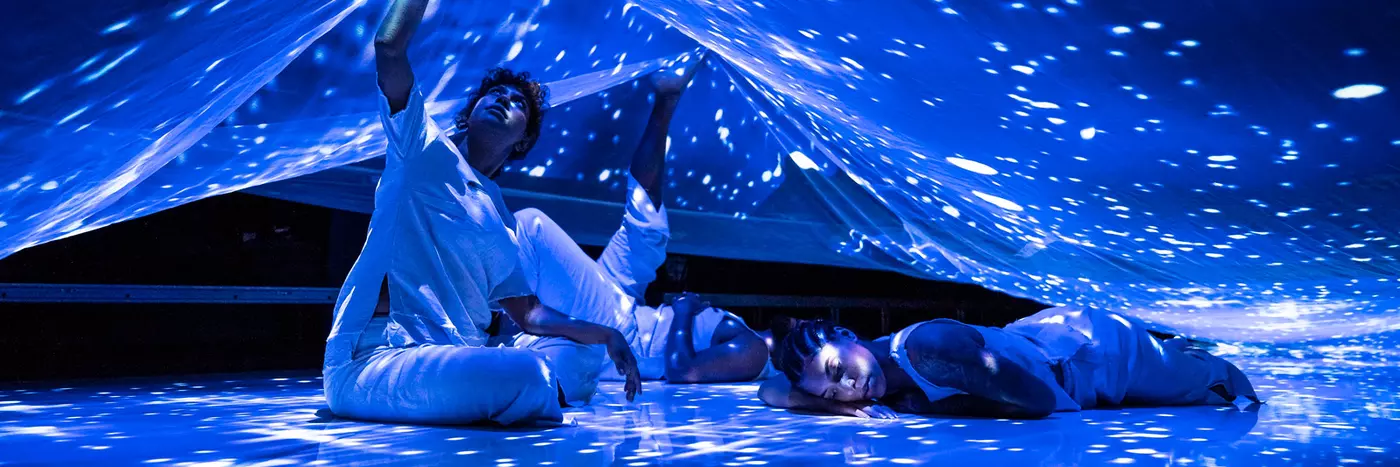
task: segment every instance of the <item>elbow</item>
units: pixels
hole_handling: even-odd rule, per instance
[[[546,332],[545,326],[536,317],[527,316],[521,317],[524,319],[513,320],[517,332],[528,334],[541,335],[551,335]]]
[[[760,400],[765,404],[772,407],[785,408],[785,404],[782,404],[780,399],[777,393],[778,391],[768,385],[764,385],[760,387],[758,395]]]
[[[685,362],[681,361],[683,357],[678,353],[672,353],[666,360],[664,372],[667,382],[673,384],[693,384],[701,382],[694,367]]]
[[[530,313],[527,317],[517,324],[521,331],[526,334],[545,335],[552,335],[549,328],[538,315],[537,313]]]
[[[375,37],[373,42],[376,59],[395,59],[405,57],[405,42],[387,34],[380,34]]]
[[[1043,405],[1038,406],[1033,406],[1023,407],[1011,418],[1028,419],[1043,419],[1048,417],[1054,413],[1054,406],[1052,405],[1047,406]]]
[[[668,364],[665,369],[664,374],[667,383],[674,384],[694,384],[685,372]]]
[[[373,37],[373,44],[377,55],[392,54],[402,51],[405,48],[406,42],[403,37],[404,27],[387,17],[375,33]]]
[[[523,332],[531,334],[545,335],[549,324],[550,315],[534,296],[511,298],[502,301],[512,319]]]
[[[1054,389],[1044,383],[1039,385],[1034,385],[1034,390],[1030,391],[1023,404],[1020,404],[1024,418],[1035,419],[1045,418],[1055,413],[1057,400]]]
[[[761,384],[758,393],[759,399],[764,403],[769,406],[780,408],[791,408],[793,405],[789,397],[791,389],[785,380],[769,380]]]

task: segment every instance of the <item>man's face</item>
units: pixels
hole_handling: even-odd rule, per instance
[[[498,85],[489,89],[477,103],[468,120],[469,131],[480,136],[485,136],[497,141],[510,144],[517,144],[523,139],[529,118],[529,111],[524,95],[512,85]]]

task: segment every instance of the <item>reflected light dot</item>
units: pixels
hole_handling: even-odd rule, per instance
[[[948,157],[944,160],[960,168],[976,173],[984,175],[994,175],[999,174],[997,170],[983,163],[957,157]]]

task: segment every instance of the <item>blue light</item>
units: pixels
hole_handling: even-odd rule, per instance
[[[754,236],[724,243],[727,256],[880,268],[929,279],[962,281],[1044,303],[1079,303],[1135,314],[1155,327],[1223,341],[1279,342],[1359,336],[1400,325],[1400,284],[1384,272],[1396,269],[1400,201],[1365,195],[1376,182],[1400,172],[1392,163],[1400,131],[1384,124],[1400,120],[1391,85],[1400,78],[1367,52],[1393,33],[1366,19],[1376,11],[1315,6],[1255,11],[1258,21],[1220,23],[1226,12],[1208,4],[1186,16],[1169,3],[1124,9],[1075,0],[1037,2],[849,2],[649,0],[532,1],[526,15],[515,2],[479,2],[472,15],[439,7],[416,34],[410,56],[429,116],[447,135],[486,68],[505,63],[550,85],[549,108],[535,149],[498,180],[506,190],[554,196],[566,215],[623,199],[626,165],[652,112],[650,74],[664,62],[703,46],[714,52],[671,121],[668,190],[676,217],[713,219],[720,224],[678,223],[673,245],[681,251],[707,251],[720,231]],[[303,193],[298,201],[340,207],[349,200],[371,200],[385,144],[371,38],[386,5],[383,0],[140,2],[118,9],[82,9],[24,27],[13,47],[52,44],[6,70],[0,137],[0,257],[66,236],[66,227],[98,228],[224,193]],[[1342,25],[1317,54],[1300,53],[1305,41],[1278,40],[1278,31],[1312,31],[1322,16]],[[855,259],[825,233],[857,229],[868,239]],[[1334,246],[1360,243],[1378,251],[1365,264],[1337,256]],[[1033,257],[1016,256],[1031,239],[1047,243]]]
[[[115,23],[102,30],[101,34],[105,35],[124,29],[130,25],[134,21],[134,17],[120,22]]]

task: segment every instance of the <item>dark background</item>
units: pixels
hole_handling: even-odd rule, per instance
[[[161,285],[216,285],[338,287],[362,246],[369,216],[236,193],[202,201],[22,251],[0,261],[0,282]],[[36,380],[319,368],[331,317],[331,305],[36,304],[0,303],[0,382]],[[891,330],[934,317],[954,317],[971,324],[1002,325],[1038,310],[1044,306],[970,285],[921,280],[895,273],[820,266],[769,263],[674,255],[668,261],[684,263],[684,274],[672,277],[664,270],[648,291],[648,303],[657,304],[665,293],[675,292],[934,299],[940,304],[917,312],[892,311]],[[773,316],[827,317],[826,309],[736,309],[755,329],[766,329]],[[865,337],[877,337],[880,330],[878,310],[844,309],[840,322]],[[583,247],[595,257],[602,248]]]

